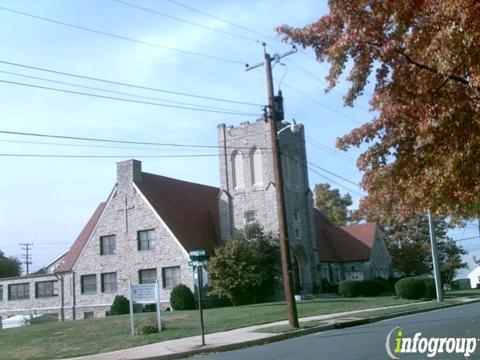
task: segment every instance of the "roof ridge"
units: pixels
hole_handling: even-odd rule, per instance
[[[142,172],[142,175],[148,175],[162,178],[191,185],[206,187],[217,190],[221,190],[220,189],[219,187],[198,183],[193,182],[179,179],[166,176],[162,175],[145,172]]]

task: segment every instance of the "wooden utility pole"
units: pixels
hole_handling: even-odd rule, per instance
[[[440,274],[440,267],[438,255],[438,251],[435,230],[434,223],[431,212],[432,211],[428,210],[428,217],[429,223],[430,237],[432,253],[432,259],[436,289],[437,299],[438,303],[443,301],[443,292]]]
[[[21,243],[18,245],[20,245],[22,250],[25,251],[25,254],[22,254],[21,257],[24,261],[22,262],[25,264],[26,268],[26,273],[28,276],[29,272],[29,267],[32,263],[32,256],[30,252],[31,248],[33,245],[32,243]]]
[[[291,328],[299,328],[298,316],[294,294],[289,243],[288,234],[283,175],[281,164],[281,157],[278,132],[277,128],[278,116],[277,107],[275,101],[274,89],[272,73],[272,61],[278,62],[282,58],[296,52],[296,48],[281,55],[276,54],[272,57],[264,50],[264,62],[252,66],[246,65],[246,71],[254,69],[258,67],[264,66],[266,75],[268,102],[268,121],[270,125],[270,129],[272,142],[274,177],[276,188],[277,208],[279,227],[279,237],[281,257],[281,263],[285,295],[287,307],[289,324]]]

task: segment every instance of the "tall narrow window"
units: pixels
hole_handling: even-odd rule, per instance
[[[146,230],[138,231],[137,234],[137,242],[138,250],[151,250],[155,249],[155,230],[151,229],[153,230]]]
[[[255,185],[262,185],[263,183],[263,171],[262,154],[260,149],[256,148],[254,148],[251,152],[250,160],[251,166],[251,170],[252,184]]]
[[[107,236],[101,236],[100,239],[100,255],[111,255],[115,253],[116,246],[115,235],[111,235]]]
[[[116,271],[111,273],[102,273],[101,276],[101,291],[105,293],[112,293],[117,291],[117,275]]]
[[[142,284],[151,283],[155,283],[157,279],[157,270],[155,269],[141,269],[143,270],[139,270],[139,282]]]
[[[239,151],[234,151],[232,155],[232,159],[233,181],[234,185],[233,183],[235,189],[240,189],[244,188],[244,176],[243,157],[242,153]]]
[[[81,293],[84,294],[89,294],[96,293],[97,291],[96,274],[91,274],[93,275],[82,275],[81,278]]]
[[[300,161],[299,159],[295,157],[294,159],[292,156],[291,160],[291,164],[290,168],[292,180],[292,185],[299,186],[300,184]]]
[[[290,167],[290,163],[291,163],[289,155],[286,151],[285,153],[284,151],[282,161],[282,166],[284,181],[285,184],[288,185],[290,184],[290,172],[291,174]]]

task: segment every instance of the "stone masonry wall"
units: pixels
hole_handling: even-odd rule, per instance
[[[130,160],[118,164],[118,183],[99,222],[74,269],[75,273],[75,281],[77,318],[82,318],[85,311],[94,311],[96,316],[105,316],[105,311],[108,311],[116,294],[121,294],[128,297],[128,281],[139,283],[139,270],[156,268],[158,280],[162,281],[162,267],[180,266],[181,272],[181,282],[193,289],[192,270],[187,266],[188,260],[188,255],[162,222],[137,188],[133,184],[132,177],[141,182],[141,168],[135,160]],[[137,231],[155,229],[156,247],[152,250],[137,250]],[[113,293],[101,293],[101,273],[117,272],[117,291]],[[100,255],[100,236],[115,235],[116,241],[116,250],[114,255]],[[81,275],[95,274],[97,281],[97,291],[93,294],[81,294]],[[161,303],[168,303],[170,298],[170,289],[164,289],[162,284],[161,295]],[[135,208],[128,211],[128,230],[126,233],[125,210],[125,205]]]

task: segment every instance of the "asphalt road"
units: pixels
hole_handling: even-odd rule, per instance
[[[422,333],[421,338],[437,337],[442,338],[450,337],[459,338],[480,338],[480,302],[451,308],[401,317],[361,326],[338,330],[334,330],[270,344],[222,353],[196,356],[191,359],[198,360],[228,359],[237,360],[245,360],[266,359],[277,360],[286,359],[290,360],[325,359],[345,360],[360,359],[389,359],[385,344],[388,333],[396,327],[402,328],[405,337],[413,337],[418,332]],[[393,354],[401,359],[466,359],[463,355],[443,353],[432,357],[427,357],[428,348],[425,354]],[[469,359],[480,359],[480,342],[475,343],[475,351],[470,355]],[[397,330],[392,336],[391,344],[393,348],[396,338]]]

